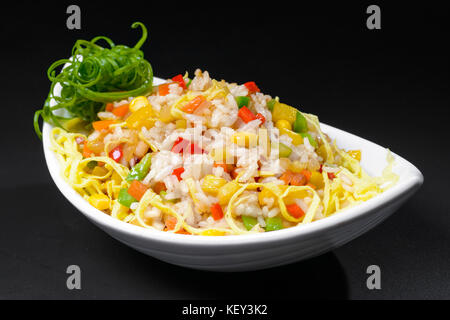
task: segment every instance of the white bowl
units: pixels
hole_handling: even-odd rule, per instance
[[[350,208],[326,218],[309,224],[277,231],[259,234],[218,237],[209,237],[174,234],[149,230],[119,221],[93,207],[65,182],[61,175],[59,164],[53,152],[49,149],[51,125],[45,123],[43,127],[43,144],[46,161],[52,178],[63,195],[82,213],[92,222],[113,237],[125,244],[143,253],[169,263],[195,269],[215,271],[241,271],[263,269],[283,265],[312,257],[326,252],[342,245],[364,233],[380,223],[399,208],[423,183],[423,177],[420,171],[411,163],[394,153],[395,161],[394,170],[400,177],[397,184],[385,192],[359,205]],[[387,149],[362,138],[321,123],[321,129],[336,141],[339,147],[347,149],[362,149],[362,166],[370,175],[380,175],[386,164]],[[162,79],[155,79],[155,84],[160,83]]]

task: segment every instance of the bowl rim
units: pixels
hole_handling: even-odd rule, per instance
[[[197,236],[169,233],[149,229],[122,222],[106,214],[92,206],[77,193],[62,177],[59,164],[53,151],[50,150],[50,134],[53,126],[48,123],[44,122],[43,129],[43,146],[46,163],[52,179],[64,197],[86,217],[97,225],[124,235],[146,241],[153,241],[175,245],[208,247],[213,246],[229,246],[283,242],[295,237],[310,236],[316,233],[336,227],[362,217],[394,201],[405,194],[411,194],[421,186],[424,180],[422,173],[412,164],[401,156],[391,152],[397,162],[408,169],[403,181],[400,181],[395,185],[381,194],[362,203],[320,220],[307,224],[284,229],[273,232],[215,237]],[[368,140],[334,127],[320,123],[322,129],[326,132],[332,131],[339,136],[344,135],[359,139],[364,143],[380,148],[384,148]]]

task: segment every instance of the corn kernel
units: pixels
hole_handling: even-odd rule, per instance
[[[284,129],[292,130],[292,126],[290,122],[286,120],[278,120],[275,125],[279,130]]]
[[[235,193],[240,189],[240,187],[238,183],[234,181],[231,181],[219,188],[217,196],[219,200],[219,204],[225,206],[229,201],[234,194]]]
[[[226,233],[222,231],[213,229],[207,229],[209,230],[202,231],[200,234],[200,235],[205,236],[224,236]]]
[[[220,188],[226,184],[228,183],[225,179],[212,175],[208,175],[204,177],[201,187],[202,187],[203,191],[207,192],[213,195],[217,195],[219,188]]]
[[[232,135],[232,142],[241,147],[247,147],[245,148],[252,147],[256,147],[257,145],[258,137],[256,134],[244,132],[239,132]]]
[[[147,98],[143,96],[138,96],[132,100],[129,106],[131,112],[135,112],[139,109],[143,107],[150,106],[150,104]]]
[[[110,200],[107,195],[101,194],[95,194],[91,196],[90,196],[88,200],[89,203],[96,208],[100,210],[105,210],[109,208]]]

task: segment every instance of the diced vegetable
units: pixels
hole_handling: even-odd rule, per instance
[[[140,201],[142,197],[145,193],[147,191],[148,187],[139,181],[135,180],[134,179],[131,183],[129,188],[128,189],[128,193],[134,198],[139,201]]]
[[[291,155],[292,151],[292,149],[284,144],[280,142],[279,145],[279,157],[283,158],[287,158]]]
[[[283,128],[280,130],[280,134],[289,136],[292,140],[292,144],[296,146],[302,144],[303,144],[303,137],[299,134],[287,129]]]
[[[275,123],[279,120],[287,120],[289,123],[293,124],[296,119],[296,116],[298,112],[298,110],[286,104],[278,102],[275,102],[272,114],[272,119]]]
[[[88,158],[94,154],[94,150],[93,152],[87,145],[87,141],[84,141],[83,146],[83,156],[84,158]]]
[[[168,94],[169,94],[169,85],[172,83],[165,83],[158,86],[158,92],[160,96],[164,96]]]
[[[118,162],[122,159],[123,155],[123,151],[121,146],[120,145],[116,147],[109,152],[109,157],[113,159],[114,161]]]
[[[220,204],[218,203],[217,203],[210,207],[211,215],[215,221],[222,219],[224,216],[222,208]]]
[[[167,189],[164,182],[159,181],[155,183],[152,188],[153,189],[155,193],[159,194],[163,191],[167,190]]]
[[[218,192],[217,197],[219,199],[219,203],[222,205],[226,205],[229,201],[233,195],[235,193],[240,189],[240,185],[235,181],[231,181],[221,187]]]
[[[181,108],[184,112],[189,113],[194,113],[196,109],[200,107],[202,104],[206,102],[206,98],[203,95],[199,95],[192,100],[190,101]]]
[[[130,128],[139,130],[143,127],[146,127],[148,129],[152,127],[156,121],[154,118],[154,113],[152,108],[150,104],[146,106],[141,107],[131,114],[126,120],[127,126]]]
[[[272,112],[274,108],[274,106],[277,101],[276,99],[272,99],[268,101],[267,104],[267,108]]]
[[[129,111],[129,106],[128,104],[124,104],[122,105],[117,107],[113,109],[112,113],[118,117],[124,117]]]
[[[180,74],[177,75],[172,78],[172,82],[173,81],[177,83],[184,89],[186,89],[186,84],[184,79],[182,75]]]
[[[300,133],[303,138],[307,138],[310,144],[315,148],[319,147],[318,146],[318,145],[315,139],[308,133]]]
[[[327,172],[327,175],[330,180],[332,180],[336,178],[336,175],[335,174],[331,172]]]
[[[110,200],[107,195],[101,194],[94,194],[88,198],[88,202],[93,206],[99,210],[105,210],[109,208]]]
[[[251,121],[256,119],[255,115],[245,106],[241,108],[240,107],[238,114],[239,117],[246,123],[250,122]]]
[[[302,173],[298,173],[288,170],[286,171],[285,171],[279,179],[285,182],[286,185],[290,185],[299,186],[305,185],[307,183],[307,179],[306,178]]]
[[[256,134],[247,132],[237,132],[232,135],[231,140],[232,142],[241,147],[247,147],[245,148],[252,147],[256,147],[258,141],[258,137]]]
[[[219,188],[220,188],[226,184],[227,182],[225,179],[211,175],[206,175],[203,180],[201,186],[203,191],[207,192],[213,195],[217,195]]]
[[[307,181],[311,181],[310,180],[312,174],[311,171],[305,169],[300,172],[300,173],[304,175]]]
[[[284,129],[291,130],[292,130],[292,127],[290,122],[286,120],[279,120],[275,123],[275,127],[279,129],[280,130]]]
[[[236,96],[235,99],[239,109],[245,106],[248,107],[250,102],[250,98],[246,96]]]
[[[248,82],[244,83],[244,85],[248,90],[250,95],[251,94],[256,92],[260,92],[260,90],[257,86],[255,82],[251,81],[252,82]]]
[[[86,166],[90,169],[92,170],[93,169],[98,165],[98,162],[94,160],[90,161],[89,161]]]
[[[361,159],[361,150],[351,150],[347,151],[347,154],[351,155],[349,156],[351,157],[358,161],[362,160]]]
[[[303,210],[295,203],[288,205],[286,205],[286,208],[290,215],[295,218],[298,219],[304,216],[305,216],[305,214]]]
[[[244,225],[247,230],[251,230],[257,223],[257,219],[253,217],[249,216],[247,216],[243,215],[242,217],[241,215],[242,221]]]
[[[119,203],[124,206],[129,208],[130,207],[132,203],[137,202],[137,200],[132,196],[128,193],[127,189],[123,188],[121,188],[119,193],[118,200]]]
[[[113,124],[117,121],[113,120],[103,120],[99,121],[96,121],[92,123],[93,128],[97,131],[107,130],[111,124]]]
[[[130,102],[129,108],[131,112],[135,112],[141,108],[151,106],[146,96],[139,96],[135,98]]]
[[[259,125],[263,125],[264,124],[266,120],[264,116],[260,113],[257,113],[255,116],[255,118],[261,120],[261,124]]]
[[[182,179],[181,174],[186,170],[182,167],[178,168],[177,168],[173,170],[172,175],[175,175],[178,179],[180,182]]]
[[[140,180],[138,181],[143,180],[148,173],[150,169],[151,163],[151,159],[152,155],[151,153],[147,153],[140,161],[140,162],[133,167],[128,175],[126,179],[127,181]]]
[[[322,174],[317,171],[313,171],[309,180],[311,184],[313,184],[316,188],[320,189],[323,188],[324,185],[323,178]]]
[[[172,216],[168,216],[165,220],[165,224],[167,228],[167,230],[174,230],[177,223],[177,218],[176,218]]]
[[[268,231],[274,231],[278,230],[283,229],[283,227],[282,220],[280,216],[278,216],[274,217],[268,218],[265,220],[266,224],[265,230]]]
[[[209,230],[202,231],[200,234],[200,235],[205,236],[224,236],[226,233],[223,231],[212,229],[207,229]]]
[[[297,112],[295,122],[294,120],[293,127],[293,131],[298,133],[307,132],[308,129],[307,122],[306,118],[299,112]]]

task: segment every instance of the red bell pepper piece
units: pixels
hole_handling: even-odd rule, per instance
[[[172,175],[175,175],[178,179],[180,181],[182,180],[181,175],[185,170],[183,167],[179,167],[181,168],[177,168],[173,170]]]
[[[119,162],[123,156],[123,152],[121,146],[117,146],[116,148],[112,149],[109,153],[109,157],[113,159],[114,161]]]
[[[214,220],[217,220],[215,221],[222,219],[224,215],[223,212],[222,208],[219,203],[217,203],[210,207],[211,214]]]
[[[180,74],[177,75],[172,78],[172,82],[173,81],[177,83],[184,89],[186,89],[186,86],[183,76]]]
[[[248,82],[244,83],[244,85],[248,90],[250,95],[251,94],[256,92],[260,92],[260,90],[255,83],[255,82],[251,81],[253,82]]]
[[[303,217],[305,214],[303,210],[296,204],[294,203],[295,204],[287,205],[286,204],[286,208],[290,215],[295,218],[297,219]]]
[[[238,112],[238,116],[246,123],[247,123],[253,120],[257,119],[255,115],[245,106],[243,106]]]

